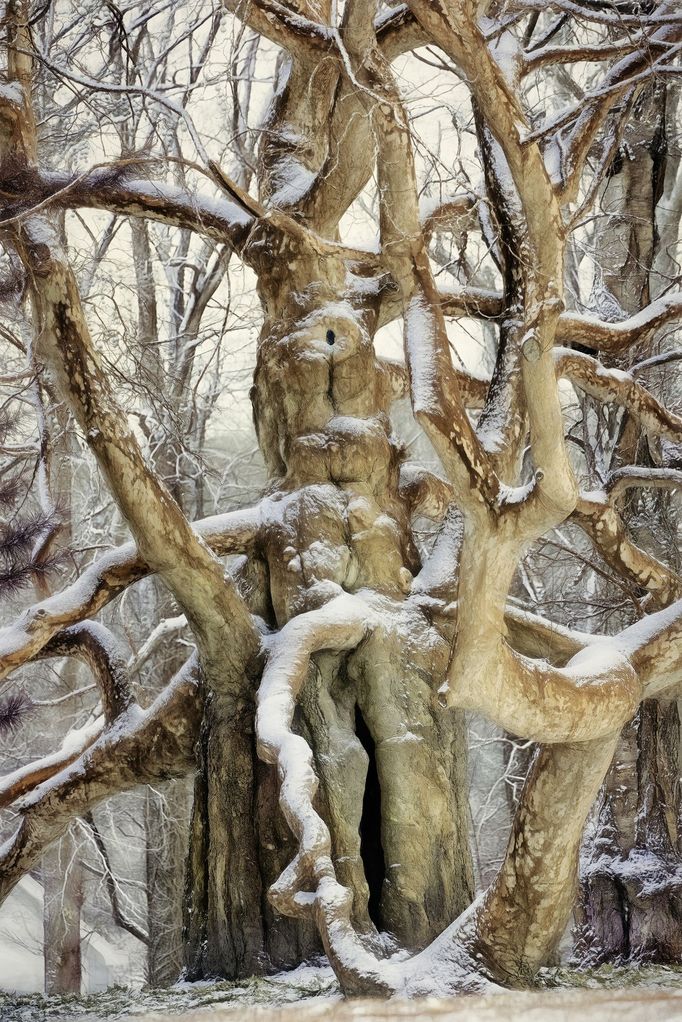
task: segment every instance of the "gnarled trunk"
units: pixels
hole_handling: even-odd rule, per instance
[[[427,597],[422,608],[404,602],[419,565],[409,526],[410,506],[400,487],[401,451],[391,432],[387,411],[393,395],[390,375],[373,353],[370,321],[358,315],[346,301],[333,260],[310,267],[295,250],[281,254],[259,278],[265,313],[253,393],[254,414],[261,448],[273,482],[260,510],[258,608],[276,628],[343,592],[361,592],[381,608],[384,624],[353,654],[324,654],[311,668],[300,699],[297,725],[310,743],[320,784],[316,803],[331,832],[333,862],[339,881],[353,892],[353,921],[360,932],[389,931],[405,947],[423,947],[469,905],[473,890],[466,803],[466,736],[462,713],[444,715],[436,702],[436,688],[447,667],[451,622],[431,620]],[[201,770],[195,794],[187,913],[188,975],[245,975],[266,967],[290,965],[320,946],[310,921],[287,920],[267,906],[265,894],[294,856],[295,847],[277,805],[278,779],[272,767],[257,765],[253,732],[254,703],[246,700],[237,738],[211,702],[204,720]],[[251,242],[267,252],[279,239],[265,236]]]

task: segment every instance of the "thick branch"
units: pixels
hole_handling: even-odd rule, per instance
[[[636,314],[624,320],[614,323],[607,323],[590,316],[564,312],[560,317],[557,329],[557,341],[564,344],[574,342],[609,353],[618,353],[635,343],[642,341],[657,329],[669,322],[682,317],[682,296],[674,293],[658,299]]]
[[[605,561],[619,573],[651,593],[654,608],[662,608],[682,595],[682,580],[662,562],[636,545],[630,537],[624,522],[615,505],[616,494],[612,491],[610,495],[598,493],[582,494],[572,517],[586,532]]]
[[[552,744],[605,738],[617,732],[634,713],[641,699],[672,689],[682,681],[682,600],[650,615],[610,638],[602,637],[577,654],[562,669],[527,659],[501,642],[495,658],[488,656],[483,669],[474,678],[462,679],[458,688],[447,687],[444,693],[450,705],[477,710],[519,737]]]
[[[632,665],[620,651],[620,643],[605,638],[578,653],[562,668],[555,668],[545,662],[532,660],[514,651],[502,641],[499,645],[492,670],[492,657],[486,657],[486,669],[478,672],[476,679],[460,679],[458,686],[452,681],[442,690],[449,706],[477,710],[518,737],[548,743],[589,740],[608,736],[619,730],[633,715],[641,698],[642,689]]]
[[[73,733],[69,734],[64,747],[56,752],[40,758],[0,778],[0,808],[5,808],[9,806],[23,795],[60,773],[80,758],[102,733],[102,723],[101,718],[91,725],[81,730],[75,742]]]
[[[312,751],[304,738],[293,732],[292,725],[297,696],[307,676],[312,654],[322,650],[348,650],[358,646],[372,624],[372,614],[359,598],[344,594],[332,600],[319,610],[302,614],[292,619],[269,643],[266,665],[258,694],[256,729],[259,755],[264,761],[277,765],[281,780],[280,807],[299,845],[296,857],[270,890],[270,899],[278,910],[293,916],[314,915],[327,953],[344,988],[349,993],[392,993],[392,986],[379,961],[364,948],[351,922],[352,893],[338,883],[331,857],[331,839],[328,828],[312,804],[318,783],[313,764]]]
[[[300,59],[319,59],[321,55],[333,48],[334,38],[330,28],[303,16],[277,0],[222,0],[224,7],[235,15],[249,27],[271,41],[295,54]]]
[[[17,216],[25,217],[46,208],[88,208],[105,210],[121,215],[146,218],[174,227],[191,230],[199,234],[227,244],[239,252],[255,219],[244,206],[233,201],[192,193],[176,186],[148,179],[136,179],[126,172],[125,160],[107,167],[93,169],[80,175],[43,171],[36,167],[0,169],[0,185],[6,197],[14,200],[15,205],[6,207],[4,219]]]
[[[192,658],[147,711],[134,706],[119,718],[116,726],[104,732],[76,761],[38,786],[20,802],[14,804],[21,821],[17,830],[0,851],[0,903],[39,858],[47,846],[63,834],[73,818],[84,815],[103,799],[145,783],[154,783],[187,773],[194,768],[194,749],[201,718],[201,701],[197,695],[197,662]]]
[[[97,681],[101,696],[103,710],[106,724],[110,725],[120,715],[129,709],[135,699],[130,686],[126,652],[117,637],[101,623],[87,621],[62,630],[42,648],[40,657],[76,656],[88,665]]]
[[[88,568],[69,588],[27,609],[15,623],[0,630],[0,678],[4,678],[17,667],[35,657],[58,632],[96,613],[133,583],[147,576],[151,570],[132,542],[105,555]],[[260,526],[260,513],[258,507],[207,518],[193,524],[193,529],[211,548],[217,556],[250,551],[256,543]]]
[[[615,402],[627,410],[651,435],[660,436],[678,442],[682,439],[682,417],[668,410],[648,391],[630,375],[620,370],[606,368],[597,360],[583,353],[558,348],[555,353],[557,375],[565,378],[591,396],[607,402]]]

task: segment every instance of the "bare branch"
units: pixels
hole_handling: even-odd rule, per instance
[[[106,730],[72,763],[37,786],[14,806],[21,818],[18,828],[0,850],[0,903],[35,863],[46,848],[64,833],[72,818],[84,815],[105,798],[145,783],[153,783],[190,772],[195,765],[194,748],[201,717],[201,701],[198,697],[196,660],[191,659],[147,711],[132,706],[119,720],[116,727]]]
[[[682,417],[668,410],[648,391],[629,374],[619,370],[605,368],[599,361],[580,352],[557,348],[555,354],[557,375],[567,379],[586,393],[603,401],[617,403],[623,407],[652,435],[662,436],[674,441],[682,440]]]
[[[112,869],[105,841],[95,821],[92,811],[89,811],[84,818],[91,832],[92,837],[103,864],[105,880],[114,920],[117,925],[131,934],[144,945],[149,945],[149,934],[134,923],[134,921],[128,918],[123,911],[119,900],[118,884]]]

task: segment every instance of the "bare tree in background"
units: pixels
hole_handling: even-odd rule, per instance
[[[674,700],[646,700],[624,731],[600,799],[583,858],[581,892],[578,909],[580,958],[591,962],[641,960],[677,963],[682,953],[680,926],[682,910],[678,880],[680,865],[680,727],[678,705]],[[678,274],[666,272],[671,230],[676,236],[682,211],[678,202],[671,201],[670,186],[679,177],[678,93],[663,80],[642,89],[633,106],[634,118],[627,126],[605,182],[596,215],[599,226],[594,242],[594,279],[591,297],[594,312],[623,318],[668,290]],[[623,516],[632,537],[679,574],[679,506],[669,490],[632,489],[623,501]],[[603,464],[616,473],[635,460],[654,469],[657,461],[679,464],[679,451],[656,449],[636,418],[628,415],[603,417]],[[671,398],[679,397],[679,379],[669,370],[677,355],[673,336],[662,335],[659,358],[651,359],[646,339],[634,344],[625,359],[619,351],[603,357],[615,369],[635,363],[638,380]],[[640,612],[630,598],[615,613],[622,626],[636,619]],[[616,594],[614,584],[601,582],[600,592]],[[586,419],[600,415],[599,405],[594,404]]]
[[[96,559],[68,589],[29,607],[0,637],[3,675],[34,659],[73,655],[86,660],[100,687],[103,719],[97,736],[7,778],[2,798],[22,819],[0,855],[0,891],[5,895],[75,818],[118,791],[196,772],[188,858],[185,951],[188,976],[239,976],[298,961],[321,942],[346,992],[415,994],[523,982],[545,961],[563,932],[573,905],[582,828],[611,762],[620,732],[643,700],[670,698],[682,678],[682,606],[677,573],[649,548],[645,530],[629,530],[622,500],[632,491],[674,490],[682,480],[675,458],[682,419],[628,371],[630,350],[640,353],[682,310],[677,283],[653,301],[644,293],[624,319],[567,311],[567,244],[584,226],[644,90],[678,70],[682,19],[673,1],[649,6],[519,2],[502,6],[447,0],[382,4],[224,0],[233,33],[245,27],[285,52],[256,155],[245,153],[249,172],[235,181],[187,111],[191,98],[155,90],[142,55],[120,30],[128,77],[124,86],[79,66],[57,67],[37,45],[33,20],[46,14],[18,1],[6,5],[7,73],[0,95],[4,243],[24,269],[34,331],[34,356],[80,428],[134,541]],[[98,209],[196,234],[231,251],[255,274],[263,318],[252,395],[257,436],[270,479],[267,494],[253,507],[191,522],[202,504],[183,495],[188,473],[171,447],[176,473],[145,457],[94,339],[57,216],[64,209]],[[58,72],[87,93],[108,91],[174,109],[197,152],[191,161],[175,152],[160,130],[149,142],[168,179],[145,175],[145,160],[124,150],[93,170],[44,169],[32,97],[41,75]],[[571,523],[585,531],[604,562],[634,590],[638,619],[610,636],[576,630],[519,607],[512,588],[532,546]],[[464,709],[476,710],[524,742],[540,742],[516,811],[506,855],[494,880],[473,906],[465,783]],[[484,186],[437,195],[421,216],[415,158],[419,138],[394,69],[413,50],[452,74],[452,88],[466,87]],[[185,615],[196,649],[151,703],[138,701],[117,636],[93,616],[134,583],[154,573]],[[570,387],[623,410],[647,438],[594,484],[589,448],[569,457],[570,422],[560,399]],[[428,246],[464,230],[475,234],[500,287],[482,288],[470,261],[452,286],[441,289]],[[454,360],[445,318],[494,322],[495,354],[491,380],[473,375]],[[443,478],[407,461],[390,429],[390,405],[404,394],[441,462]],[[343,218],[365,199],[373,181],[379,245],[345,244]],[[589,88],[578,100],[551,110],[553,76],[575,63],[588,66]],[[403,321],[405,364],[379,359],[372,344],[382,325]],[[412,526],[424,515],[441,523],[431,552],[420,556]],[[191,420],[182,391],[173,409],[183,437]],[[145,293],[143,238],[136,256],[138,296]],[[162,369],[182,382],[182,360]],[[230,573],[220,557],[246,556]],[[394,941],[415,954],[393,956]]]

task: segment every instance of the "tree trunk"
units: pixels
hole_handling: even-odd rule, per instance
[[[666,963],[682,961],[682,896],[670,877],[679,866],[680,785],[679,781],[680,723],[676,702],[644,701],[635,719],[625,727],[583,850],[582,878],[576,913],[576,955],[595,963],[630,960],[651,960]],[[639,99],[637,121],[629,130],[604,193],[603,207],[610,215],[625,214],[605,231],[600,245],[606,270],[603,283],[624,311],[631,314],[657,296],[651,293],[651,271],[656,262],[658,240],[655,211],[664,187],[667,153],[666,129],[672,122],[663,84],[647,89]],[[665,521],[670,512],[670,494],[656,492],[648,497],[656,503],[658,514],[648,517],[649,522]],[[619,454],[628,464],[633,453],[622,450],[638,442],[627,418],[620,431]],[[660,537],[633,524],[633,532],[646,548],[660,548]],[[675,537],[667,548],[656,552],[674,566],[678,556]]]
[[[152,988],[169,986],[177,981],[183,966],[182,933],[182,889],[188,838],[188,790],[186,781],[182,779],[154,788],[147,788],[145,806],[147,910],[148,929],[147,982]]]
[[[409,506],[399,487],[401,453],[391,433],[387,412],[392,396],[389,376],[373,354],[373,323],[361,320],[344,300],[344,276],[339,263],[298,251],[292,239],[291,248],[263,265],[260,286],[265,315],[252,396],[258,439],[272,480],[270,496],[263,502],[258,599],[260,613],[279,628],[295,616],[322,605],[339,592],[372,591],[388,622],[351,656],[327,654],[317,659],[300,699],[298,726],[310,742],[320,783],[316,803],[331,831],[333,861],[339,881],[353,892],[353,920],[360,931],[387,930],[408,948],[424,946],[466,907],[473,895],[466,801],[466,738],[462,714],[442,714],[435,702],[435,683],[446,671],[452,622],[431,622],[426,596],[423,609],[405,609],[404,596],[420,567],[409,529]],[[288,966],[319,946],[309,923],[284,919],[267,907],[266,891],[292,858],[296,847],[278,807],[275,770],[257,764],[253,733],[254,708],[246,699],[237,726],[215,700],[209,700],[204,723],[201,770],[195,794],[186,915],[189,975],[244,976],[262,968]],[[252,245],[265,255],[283,242],[264,228],[253,235]]]
[[[83,899],[82,882],[82,873],[79,844],[70,830],[44,854],[42,870],[44,893],[44,982],[46,994],[81,994],[81,908]]]

